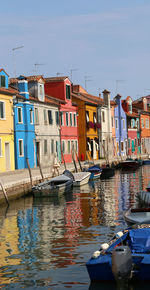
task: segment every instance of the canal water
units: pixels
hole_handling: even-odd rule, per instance
[[[114,177],[110,179],[92,182],[79,189],[75,189],[67,195],[53,198],[33,198],[32,195],[12,202],[9,208],[3,207],[0,208],[0,289],[48,289],[52,290],[75,289],[83,290],[108,289],[118,289],[116,285],[110,284],[90,284],[89,276],[86,270],[85,264],[93,252],[99,249],[101,243],[107,242],[114,234],[122,229],[126,228],[126,224],[123,218],[123,211],[136,203],[135,195],[137,191],[145,189],[150,179],[150,165],[140,167],[136,172],[125,173],[117,170]],[[149,287],[137,284],[127,289],[149,289]]]

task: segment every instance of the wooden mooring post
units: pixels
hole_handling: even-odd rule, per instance
[[[31,188],[33,186],[32,175],[30,166],[28,158],[26,158],[26,160],[29,172],[30,180],[31,184]]]
[[[6,191],[2,183],[2,181],[0,181],[0,183],[3,193],[8,205],[9,205],[9,203]]]
[[[38,154],[37,155],[37,159],[40,171],[41,177],[42,177],[42,181],[44,181],[44,178],[41,166]]]

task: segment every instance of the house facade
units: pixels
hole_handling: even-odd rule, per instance
[[[78,141],[79,143],[78,136],[78,107],[74,104],[73,103],[71,93],[71,82],[68,77],[53,77],[51,78],[45,78],[45,92],[47,96],[51,96],[61,101],[60,106],[60,111],[59,115],[60,123],[59,122],[60,128],[60,146],[62,162],[72,162],[72,156],[73,152],[77,152],[75,153],[78,154]]]
[[[28,163],[31,168],[34,168],[36,165],[36,160],[35,155],[36,157],[35,146],[35,138],[34,115],[34,108],[29,99],[28,83],[27,79],[23,76],[21,76],[16,79],[11,79],[10,81],[10,85],[15,87],[16,89],[16,95],[14,99],[13,98],[14,120],[14,134],[15,156],[15,168],[18,169],[28,168]]]
[[[132,98],[128,96],[122,103],[122,106],[126,114],[127,120],[127,126],[128,142],[127,151],[127,155],[135,155],[140,154],[140,130],[139,117],[137,113],[133,112],[132,105]]]
[[[13,112],[13,95],[15,94],[14,90],[10,89],[8,86],[8,75],[5,71],[4,69],[0,69],[0,129],[1,127],[0,134],[0,172],[9,171],[9,170],[13,170],[15,169],[14,150],[14,131]]]
[[[122,106],[121,96],[118,93],[114,100],[116,104],[115,109],[115,123],[116,141],[116,152],[118,156],[126,156],[127,152],[127,125],[126,114],[123,109]]]
[[[143,97],[139,99],[134,101],[133,104],[133,111],[137,113],[139,117],[140,127],[140,131],[141,153],[144,154],[150,154],[150,112],[148,104],[148,101],[146,97]]]
[[[79,137],[79,156],[80,160],[86,160],[87,158],[91,159],[95,159],[95,160],[99,158],[100,151],[99,142],[99,131],[101,126],[99,121],[98,106],[102,103],[101,99],[92,95],[88,94],[86,90],[79,85],[74,85],[73,87],[72,96],[72,100],[77,104],[78,108],[78,115]]]

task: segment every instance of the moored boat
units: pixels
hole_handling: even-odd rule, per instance
[[[137,192],[136,196],[137,200],[139,203],[140,204],[149,204],[150,206],[150,182],[149,182],[146,188],[147,191],[140,190],[142,191]]]
[[[150,223],[150,208],[132,208],[128,209],[128,210],[124,212],[124,218],[127,223],[129,226],[135,224],[140,224],[144,223],[145,224]]]
[[[102,171],[102,167],[101,169],[98,165],[94,165],[90,167],[86,170],[91,173],[89,181],[90,179],[90,181],[93,180],[100,178],[101,173]]]
[[[149,165],[150,163],[150,159],[146,159],[148,160],[143,160],[143,165]]]
[[[32,187],[32,192],[35,197],[42,197],[55,196],[58,194],[63,194],[68,192],[72,189],[73,185],[74,178],[72,173],[70,171],[66,170],[62,174],[51,179],[38,184]]]
[[[122,232],[118,232],[112,239],[110,242],[102,244],[99,250],[94,252],[92,256],[86,264],[86,265],[90,279],[94,282],[103,281],[111,281],[115,280],[118,281],[123,280],[127,280],[150,281],[150,229],[150,225],[146,225],[137,225],[136,228],[130,228]]]
[[[73,186],[76,187],[84,185],[88,183],[91,173],[89,172],[78,172],[73,174],[74,177]]]
[[[124,160],[126,161],[122,161],[119,163],[119,167],[123,170],[137,170],[135,169],[139,168],[140,165],[138,161],[134,160]]]
[[[102,170],[100,178],[103,179],[105,179],[113,177],[115,174],[115,169],[110,167],[105,167],[103,168],[102,166]]]

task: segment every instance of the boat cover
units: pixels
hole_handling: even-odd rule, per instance
[[[143,228],[145,229],[133,229],[129,231],[129,236],[131,240],[131,245],[128,245],[131,247],[132,253],[150,253],[150,229],[149,229]]]

